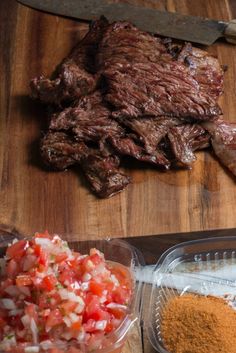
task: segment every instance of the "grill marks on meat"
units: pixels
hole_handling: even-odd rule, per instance
[[[75,136],[76,140],[83,141],[98,141],[102,139],[106,139],[106,137],[111,135],[122,134],[123,130],[118,124],[118,123],[110,118],[110,111],[102,101],[102,97],[100,92],[95,92],[94,94],[85,97],[81,99],[75,107],[71,107],[66,109],[59,113],[53,115],[50,122],[49,128],[56,131],[61,130],[71,130]]]
[[[99,67],[107,82],[108,88],[106,99],[115,108],[114,117],[127,117],[127,118],[152,115],[154,116],[169,115],[179,117],[191,117],[200,119],[221,114],[221,110],[218,105],[214,96],[209,95],[206,86],[214,86],[215,83],[208,80],[203,84],[203,77],[199,83],[196,77],[201,75],[201,71],[190,69],[190,65],[186,65],[180,60],[173,60],[173,57],[167,53],[166,48],[160,40],[146,33],[143,33],[133,26],[123,23],[116,23],[107,28],[101,41],[98,55],[99,61]],[[201,66],[206,67],[206,60],[202,59]],[[192,53],[193,60],[198,61]],[[218,75],[223,75],[222,69]]]
[[[50,131],[42,138],[40,148],[42,157],[44,161],[48,166],[52,167],[57,170],[63,170],[79,162],[89,154],[89,150],[87,146],[82,142],[77,142],[70,136],[63,132],[52,132]]]
[[[42,76],[31,81],[32,96],[57,108],[50,118],[48,131],[41,141],[41,155],[46,164],[57,170],[63,170],[75,164],[79,164],[88,181],[93,192],[100,197],[109,197],[124,189],[130,183],[130,179],[119,170],[121,156],[126,155],[165,169],[178,165],[189,168],[196,159],[194,151],[206,148],[211,144],[218,158],[236,175],[236,129],[217,117],[222,112],[216,101],[222,92],[223,82],[223,72],[217,59],[190,44],[176,45],[169,39],[162,39],[143,32],[126,22],[117,22],[110,25],[104,18],[93,24],[85,37],[62,63],[51,80]]]
[[[190,74],[194,77],[200,85],[202,91],[204,91],[214,99],[217,100],[223,91],[223,70],[220,65],[218,60],[212,56],[210,56],[207,52],[197,48],[192,47],[191,43],[186,43],[182,48],[178,56],[177,60],[185,64],[189,69]]]
[[[104,157],[103,155],[98,153],[94,155],[92,154],[87,158],[83,160],[81,165],[87,179],[90,184],[91,188],[99,197],[103,198],[110,197],[117,193],[121,191],[130,183],[131,179],[127,176],[118,170],[119,164],[119,158],[114,155]]]
[[[81,97],[86,95],[94,91],[97,85],[98,77],[94,76],[95,68],[95,58],[99,41],[101,40],[104,30],[108,26],[108,22],[104,18],[93,23],[90,30],[81,42],[77,45],[69,56],[69,57],[64,60],[57,70],[55,78],[51,80],[42,76],[33,79],[30,84],[33,97],[38,99],[44,103],[54,104],[60,107],[65,103],[76,101]]]

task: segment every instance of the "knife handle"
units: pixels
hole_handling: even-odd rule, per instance
[[[229,43],[236,44],[236,19],[229,21],[226,28],[224,32],[224,36]]]

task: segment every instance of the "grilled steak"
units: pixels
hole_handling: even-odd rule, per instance
[[[208,130],[211,135],[211,140],[213,149],[216,155],[219,159],[222,164],[226,167],[236,176],[236,124],[232,124],[226,123],[220,119],[213,122],[208,122],[204,123],[204,127]]]
[[[141,31],[127,22],[118,22],[110,24],[103,18],[94,23],[85,37],[59,66],[51,80],[42,76],[31,81],[32,96],[51,106],[50,111],[55,111],[50,116],[48,130],[41,142],[41,155],[46,164],[58,170],[63,170],[75,164],[79,165],[86,177],[92,190],[100,197],[109,197],[122,190],[130,183],[130,179],[118,169],[123,156],[129,156],[146,163],[150,163],[163,169],[169,169],[173,166],[190,167],[196,159],[194,151],[206,148],[212,144],[214,151],[221,161],[236,175],[235,153],[236,139],[235,128],[225,122],[218,116],[222,113],[217,101],[223,90],[223,71],[217,59],[202,50],[192,47],[190,43],[176,44],[169,39],[163,39]]]
[[[48,132],[41,141],[41,146],[40,146],[42,158],[47,165],[52,167],[57,170],[63,170],[74,164],[79,162],[80,160],[88,155],[89,151],[88,147],[82,142],[77,142],[72,138],[63,132]]]
[[[118,124],[118,123],[110,118],[110,111],[102,101],[102,97],[99,91],[98,91],[93,94],[82,98],[75,107],[71,107],[66,109],[59,113],[54,114],[51,119],[49,127],[50,129],[58,131],[63,130],[71,130],[77,140],[82,141],[98,141],[105,138],[110,135],[122,134],[122,128]]]
[[[182,60],[174,60],[172,56],[168,54],[166,48],[159,39],[148,34],[142,32],[135,27],[125,23],[116,23],[109,26],[106,30],[100,45],[100,49],[98,55],[100,69],[106,80],[108,87],[106,99],[114,108],[113,116],[129,118],[143,116],[154,116],[169,115],[179,117],[191,117],[205,120],[207,117],[221,114],[221,110],[216,101],[216,94],[209,95],[209,91],[219,90],[219,81],[222,89],[222,80],[223,72],[219,66],[217,73],[218,73],[217,80],[208,79],[205,74],[203,79],[201,73],[208,65],[207,59],[209,55],[203,58],[203,55],[199,54],[202,60],[199,59],[196,52],[189,55],[193,63],[200,67],[199,70],[192,68],[189,63],[185,64]],[[217,88],[215,88],[215,81],[217,81]],[[218,76],[222,78],[220,82]],[[209,78],[214,75],[210,74]]]
[[[121,191],[130,183],[131,179],[127,176],[118,170],[119,162],[119,157],[112,155],[104,157],[103,155],[98,153],[99,154],[91,154],[87,158],[83,160],[81,165],[87,179],[88,180],[92,190],[100,197],[104,198],[112,196],[117,193]]]
[[[98,45],[102,37],[104,31],[108,24],[104,18],[99,21],[94,22],[90,30],[83,40],[74,48],[68,58],[66,58],[58,68],[53,79],[49,79],[42,76],[33,79],[30,84],[31,86],[32,96],[40,100],[44,103],[54,104],[60,106],[67,102],[71,102],[75,101],[81,97],[94,91],[97,84],[97,78],[93,74],[95,71],[95,57]]]

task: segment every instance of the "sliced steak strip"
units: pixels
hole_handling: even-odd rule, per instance
[[[219,63],[218,59],[210,55],[205,51],[198,48],[192,47],[191,43],[186,43],[182,48],[178,56],[177,60],[184,63],[189,69],[190,73],[197,81],[200,85],[202,90],[216,99],[223,93],[223,80],[224,72],[222,68]]]
[[[179,119],[167,117],[153,118],[146,117],[148,118],[135,118],[130,120],[126,119],[121,119],[121,121],[124,125],[129,127],[131,130],[137,134],[144,145],[146,152],[150,154],[155,153],[162,138],[166,135],[168,131],[171,126],[179,125],[181,122]]]
[[[194,77],[190,72],[189,67],[180,61],[174,60],[172,56],[168,54],[165,46],[159,39],[140,31],[133,26],[123,23],[116,23],[109,26],[106,30],[100,44],[98,57],[99,67],[107,82],[108,87],[106,99],[115,108],[114,117],[126,117],[153,116],[170,115],[178,117],[193,117],[199,119],[221,114],[221,110],[218,105],[215,98],[209,95],[205,88]],[[214,85],[214,81],[210,84]]]
[[[97,83],[97,79],[93,74],[95,71],[95,64],[94,60],[98,45],[99,42],[108,23],[105,19],[101,19],[93,23],[90,30],[84,38],[75,48],[69,56],[62,63],[58,68],[56,74],[56,78],[51,80],[42,76],[33,79],[30,84],[33,97],[38,99],[43,102],[60,106],[65,102],[73,102],[81,97],[94,91]]]
[[[173,152],[177,161],[183,164],[188,166],[192,164],[196,159],[196,157],[193,152],[193,151],[189,142],[186,138],[182,133],[181,129],[177,127],[171,127],[168,133],[168,137],[170,141],[170,145]]]
[[[147,162],[151,163],[160,167],[164,167],[165,169],[169,169],[170,165],[170,161],[167,159],[165,155],[161,150],[157,149],[151,154],[147,153],[144,147],[141,146],[136,143],[134,137],[133,139],[131,135],[126,137],[113,137],[109,139],[109,141],[118,153],[122,155],[127,155],[133,157],[138,160],[143,162]]]
[[[236,177],[236,124],[232,124],[224,122],[224,121],[220,119],[213,122],[205,122],[203,125],[204,128],[208,130],[211,136],[211,140],[213,149],[216,155],[224,166],[226,166]]]
[[[97,92],[89,96],[82,98],[75,107],[68,108],[59,113],[55,114],[52,116],[49,128],[56,131],[65,130],[72,130],[73,134],[77,140],[90,141],[98,141],[101,139],[118,134],[122,134],[123,130],[116,121],[109,118],[110,114],[110,110],[103,104],[102,99],[100,92]]]
[[[75,164],[80,162],[82,158],[84,158],[89,154],[89,150],[87,146],[82,142],[76,142],[74,139],[63,132],[53,132],[49,131],[44,137],[41,141],[40,149],[42,158],[45,164],[57,170],[63,170]]]
[[[105,157],[99,153],[95,155],[90,155],[82,161],[81,165],[86,177],[90,184],[91,188],[99,197],[104,198],[110,197],[117,193],[121,191],[130,183],[131,179],[127,176],[118,170],[119,162],[119,158],[113,155]]]

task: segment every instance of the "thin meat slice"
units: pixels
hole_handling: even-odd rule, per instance
[[[179,130],[178,127],[171,127],[168,133],[168,137],[170,141],[170,145],[176,159],[176,160],[184,165],[189,166],[196,160],[196,156],[194,155],[193,151],[189,142],[182,133],[180,128]]]
[[[176,128],[181,136],[182,136],[189,145],[193,151],[204,149],[210,146],[210,136],[208,132],[200,125],[196,123],[185,123],[187,124],[180,125]]]
[[[76,101],[77,99],[94,91],[97,84],[98,77],[94,76],[95,71],[95,62],[94,60],[99,42],[107,25],[108,25],[107,21],[103,18],[93,23],[89,31],[82,41],[76,46],[72,52],[62,63],[58,68],[55,76],[52,80],[42,76],[33,79],[30,84],[33,98],[36,98],[45,103],[61,106],[63,103]]]
[[[131,181],[130,177],[127,176],[118,170],[119,162],[120,162],[118,156],[112,155],[105,157],[101,154],[97,153],[98,154],[92,154],[90,155],[82,161],[81,166],[89,183],[91,188],[96,195],[102,198],[107,198],[112,196],[123,190]]]
[[[201,90],[203,90],[214,98],[217,99],[223,92],[223,82],[224,72],[217,58],[210,55],[205,51],[198,48],[193,47],[190,43],[186,43],[182,48],[178,56],[177,60],[184,63],[189,69],[191,75],[197,80],[201,87]]]
[[[57,170],[63,170],[75,164],[80,162],[82,158],[84,158],[89,154],[89,150],[87,146],[82,142],[76,142],[74,139],[63,132],[53,132],[49,131],[43,138],[41,141],[40,150],[42,158],[45,164]]]
[[[124,125],[128,127],[139,136],[141,142],[143,142],[145,149],[147,153],[152,154],[156,152],[158,145],[162,139],[166,135],[168,131],[171,126],[179,125],[182,122],[178,119],[169,117],[151,118],[147,117],[148,118],[144,118],[136,118],[128,120],[129,119],[124,119],[120,120]]]
[[[217,104],[215,96],[209,95],[205,87],[190,72],[189,66],[182,62],[174,59],[167,51],[166,47],[159,39],[141,31],[129,24],[118,22],[107,27],[99,47],[98,60],[100,71],[105,78],[108,86],[107,93],[105,98],[114,108],[113,117],[120,117],[133,118],[141,116],[158,116],[169,115],[177,117],[191,117],[199,119],[208,119],[209,117],[221,114],[221,110]],[[208,81],[209,85],[215,86],[215,82]]]
[[[66,109],[59,113],[53,115],[50,122],[49,128],[56,131],[65,130],[71,130],[76,139],[80,141],[98,141],[107,137],[111,135],[122,134],[123,130],[117,122],[109,118],[110,114],[110,111],[102,101],[102,97],[100,92],[96,92],[93,94],[82,98],[75,107],[71,107]]]
[[[138,160],[143,162],[147,162],[156,165],[165,169],[169,169],[170,166],[170,162],[165,155],[160,149],[156,149],[153,153],[150,154],[146,152],[145,148],[137,144],[132,136],[128,136],[124,137],[110,137],[109,141],[115,149],[120,155],[125,155],[133,157]]]
[[[210,137],[209,133],[201,126],[199,124],[193,123],[192,124],[186,123],[186,124],[170,127],[167,135],[169,140],[169,148],[174,155],[175,161],[187,166],[191,166],[191,164],[197,159],[193,152],[199,150],[209,147],[210,143],[209,144]]]
[[[213,149],[216,155],[224,166],[226,166],[236,177],[236,124],[227,123],[220,119],[213,122],[205,122],[203,125],[204,128],[208,130],[211,136],[211,141]]]

